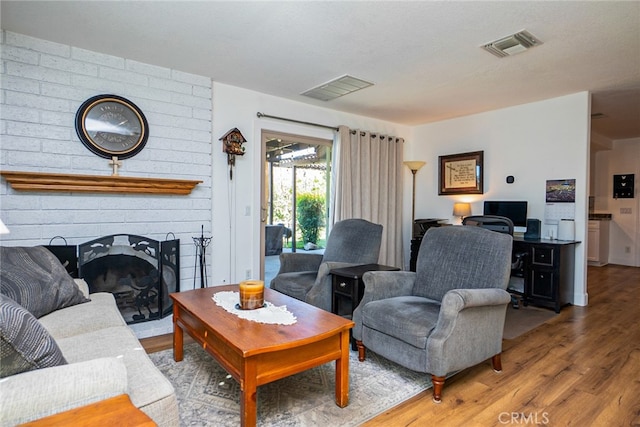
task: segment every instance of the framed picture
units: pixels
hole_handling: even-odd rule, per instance
[[[478,194],[483,194],[483,151],[470,152],[458,154],[439,156],[439,195]]]
[[[576,179],[562,179],[560,180],[546,180],[546,203],[575,203]]]

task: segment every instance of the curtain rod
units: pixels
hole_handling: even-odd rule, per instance
[[[291,119],[264,114],[260,112],[257,112],[257,117],[260,118],[269,118],[286,121],[307,125],[325,128],[330,129],[338,132],[338,128],[336,127],[329,126],[310,122],[302,121]]]

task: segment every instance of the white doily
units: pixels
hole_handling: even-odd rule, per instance
[[[212,298],[215,303],[223,308],[227,311],[244,319],[261,323],[270,324],[275,324],[290,325],[296,323],[296,318],[292,313],[287,310],[286,306],[276,306],[269,302],[265,301],[265,307],[252,310],[241,310],[235,307],[239,302],[239,292],[229,291],[222,291],[214,294]]]

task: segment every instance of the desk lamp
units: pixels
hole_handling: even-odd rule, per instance
[[[453,210],[453,215],[455,216],[459,216],[461,221],[462,222],[465,216],[467,216],[471,215],[471,207],[470,203],[466,203],[460,202],[458,203],[454,203]]]

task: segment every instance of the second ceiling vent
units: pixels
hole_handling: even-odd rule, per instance
[[[343,76],[311,89],[302,93],[302,95],[317,99],[324,101],[329,101],[348,94],[365,88],[373,85],[373,83],[347,75]]]
[[[523,30],[519,32],[483,45],[481,47],[496,56],[501,57],[511,56],[525,51],[543,43],[541,41],[527,31]]]

